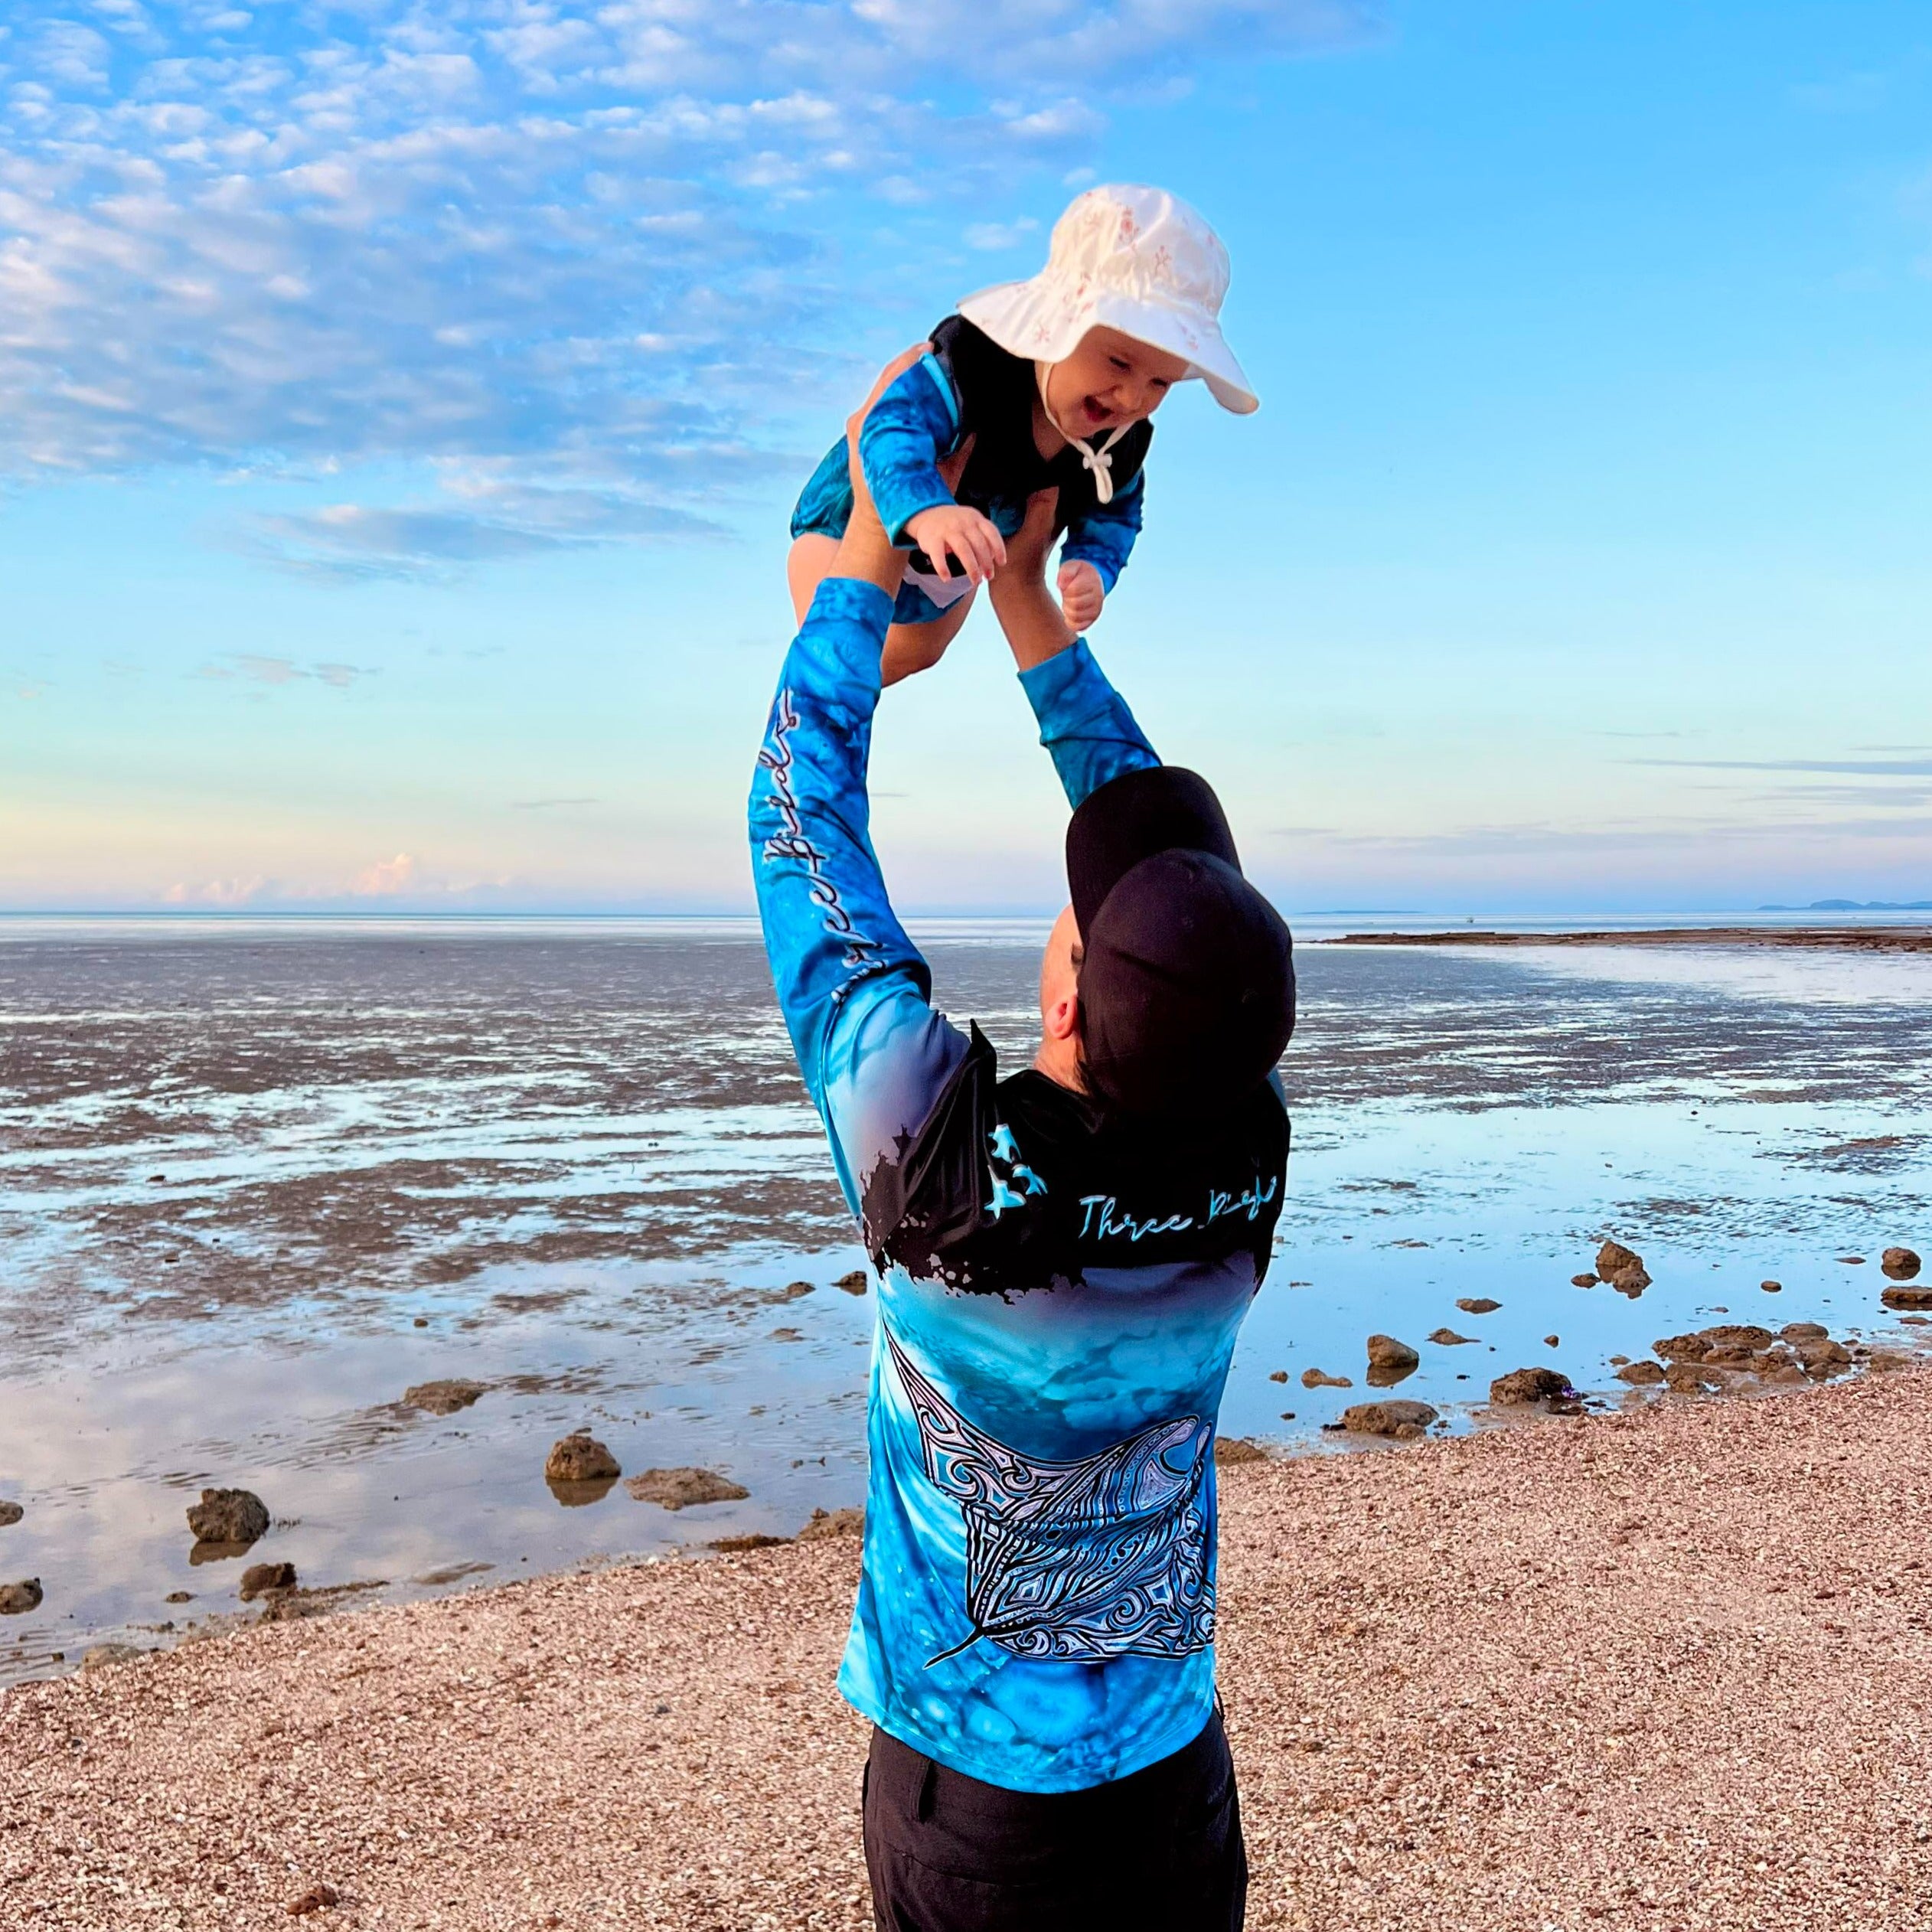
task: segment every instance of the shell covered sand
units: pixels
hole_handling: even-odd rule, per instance
[[[1751,1402],[1676,1402],[1617,1418],[1545,1421],[1382,1452],[1224,1468],[1222,1668],[1255,1872],[1249,1924],[1338,1932],[1580,1932],[1586,1927],[1907,1932],[1932,1916],[1932,1373],[1919,1369]],[[0,1927],[268,1927],[299,1903],[317,1928],[850,1927],[869,1925],[856,1809],[865,1731],[831,1687],[857,1569],[857,1545],[833,1538],[735,1557],[553,1578],[431,1603],[250,1630],[0,1698]]]

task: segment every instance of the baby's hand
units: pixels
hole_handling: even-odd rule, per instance
[[[945,570],[948,553],[958,559],[970,580],[975,585],[990,579],[997,569],[1006,563],[1005,543],[996,526],[980,512],[956,504],[941,504],[919,512],[906,521],[906,531],[938,569]]]
[[[1098,619],[1105,594],[1098,572],[1092,563],[1081,560],[1063,563],[1058,573],[1057,582],[1066,620],[1076,633],[1085,631]]]

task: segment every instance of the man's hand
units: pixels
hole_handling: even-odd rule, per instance
[[[906,532],[940,572],[946,570],[948,554],[958,558],[969,580],[976,586],[990,580],[1007,559],[1005,543],[995,524],[978,511],[955,504],[936,505],[916,514],[906,522]]]
[[[847,419],[848,472],[853,497],[852,512],[828,576],[872,582],[889,596],[896,596],[903,574],[904,556],[889,545],[867,488],[859,455],[859,439],[866,417],[878,397],[889,384],[930,350],[930,343],[921,342],[904,351],[883,369],[861,407]]]
[[[1066,649],[1075,640],[1045,582],[1045,561],[1059,534],[1059,493],[1056,488],[1039,491],[1029,499],[1026,521],[1009,547],[1009,564],[994,580],[990,593],[993,606],[1005,632],[1018,669],[1026,671]]]
[[[1105,601],[1105,591],[1098,571],[1090,562],[1077,560],[1062,564],[1057,579],[1065,619],[1076,632],[1085,632],[1098,620]]]

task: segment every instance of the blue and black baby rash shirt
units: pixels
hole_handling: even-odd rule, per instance
[[[750,833],[759,906],[776,989],[807,1087],[824,1120],[839,1180],[880,1278],[869,1405],[870,1477],[862,1581],[839,1682],[849,1702],[891,1735],[949,1767],[1008,1790],[1080,1790],[1134,1772],[1191,1742],[1210,1719],[1214,1676],[1216,1418],[1239,1329],[1266,1271],[1284,1186],[1289,1124],[1272,1080],[1220,1118],[1180,1130],[1113,1115],[1031,1069],[1000,1080],[990,1045],[933,1010],[928,968],[893,912],[870,837],[866,769],[891,599],[868,583],[827,579],[786,658],[750,795]],[[1160,762],[1082,640],[1021,677],[1071,804],[1119,774]]]
[[[875,400],[860,430],[859,456],[870,493],[891,543],[909,545],[906,525],[923,510],[955,502],[983,513],[1010,540],[1023,526],[1028,498],[1047,488],[1058,490],[1063,562],[1089,562],[1111,594],[1141,530],[1145,481],[1143,467],[1154,426],[1144,419],[1111,440],[1105,455],[1109,493],[1103,501],[1092,467],[1074,445],[1043,459],[1033,438],[1035,364],[1000,348],[974,325],[955,314],[934,328],[930,351],[902,372]],[[791,533],[843,536],[853,505],[847,441],[842,436],[821,460],[795,507]],[[896,622],[930,622],[969,587],[955,562],[949,575],[915,549],[894,609]],[[955,493],[945,485],[937,465],[971,438],[972,446]]]

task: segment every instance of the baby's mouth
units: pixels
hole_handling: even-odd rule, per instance
[[[1114,413],[1092,397],[1082,399],[1081,413],[1083,419],[1090,429],[1097,429],[1108,426],[1112,423]]]

